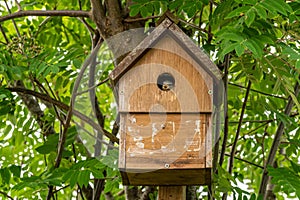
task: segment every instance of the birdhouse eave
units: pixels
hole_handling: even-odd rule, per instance
[[[110,74],[110,78],[113,84],[116,84],[121,77],[146,53],[150,48],[160,41],[166,34],[171,35],[174,40],[181,45],[184,50],[201,66],[202,66],[209,75],[215,80],[219,81],[222,77],[220,72],[216,65],[210,60],[209,56],[200,49],[178,26],[174,23],[172,19],[168,17],[164,17],[164,19],[139,45],[126,56]]]

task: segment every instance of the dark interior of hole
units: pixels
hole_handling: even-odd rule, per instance
[[[167,91],[172,90],[170,89],[174,88],[175,84],[175,80],[173,76],[169,73],[163,73],[159,75],[157,79],[157,86],[158,86],[160,90]]]

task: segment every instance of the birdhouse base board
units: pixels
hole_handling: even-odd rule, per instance
[[[121,170],[123,185],[134,185],[138,186],[145,185],[175,185],[173,186],[180,185],[209,185],[211,182],[211,178],[212,168],[205,168],[203,169],[161,169],[154,171],[150,171],[143,173],[134,173],[129,171],[125,172]]]

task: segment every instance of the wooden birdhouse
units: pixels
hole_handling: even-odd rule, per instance
[[[172,18],[167,15],[162,21],[132,52],[128,54],[112,72],[110,78],[115,86],[120,120],[119,166],[122,176],[123,184],[128,185],[199,185],[210,184],[211,180],[212,160],[212,138],[214,106],[214,95],[216,95],[217,86],[216,82],[220,81],[221,77],[218,69],[201,49],[173,22]]]

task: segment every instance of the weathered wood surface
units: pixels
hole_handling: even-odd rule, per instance
[[[160,186],[159,189],[158,196],[158,200],[186,200],[186,186]]]
[[[120,117],[120,140],[119,165],[124,185],[206,185],[211,183],[212,157],[212,121],[214,86],[221,78],[218,68],[212,63],[208,56],[195,45],[167,16],[154,31],[114,69],[110,76],[112,82],[116,86]],[[171,89],[164,90],[158,78],[167,73],[171,77],[172,85]],[[163,192],[160,199],[180,199],[180,197],[170,198],[172,188],[161,187]]]
[[[211,180],[207,178],[206,173],[211,173],[204,168],[211,168],[211,165],[207,166],[205,165],[212,162],[206,159],[211,159],[211,149],[206,142],[206,138],[211,136],[211,133],[207,132],[207,128],[209,125],[211,114],[168,114],[164,116],[158,113],[147,114],[131,113],[121,113],[121,136],[119,165],[119,169],[129,172],[124,184],[145,185],[195,185],[207,183]]]
[[[121,171],[123,184],[126,185],[167,185],[171,186],[172,185],[207,185],[211,183],[211,168],[195,169],[185,169],[179,168],[181,169],[161,169],[154,171],[147,171],[149,172],[141,171],[140,173],[132,172],[127,172],[125,173]]]
[[[165,36],[136,63],[119,81],[118,89],[119,93],[119,112],[150,112],[158,110],[165,112],[212,112],[212,103],[213,83],[212,79],[179,45],[174,39],[169,36]],[[170,73],[175,79],[175,87],[169,91],[161,91],[157,85],[157,80],[160,74],[165,73],[165,72]]]
[[[164,168],[165,164],[170,164],[170,168],[175,167],[179,167],[180,164],[185,166],[187,168],[192,168],[196,166],[199,168],[205,168],[206,147],[205,140],[207,132],[206,130],[209,114],[187,114],[183,115],[177,114],[169,114],[165,115],[157,114],[121,114],[122,122],[124,119],[124,127],[122,127],[122,135],[125,135],[126,145],[121,147],[124,149],[126,162],[125,167],[131,169],[135,168],[139,169],[157,169]]]

